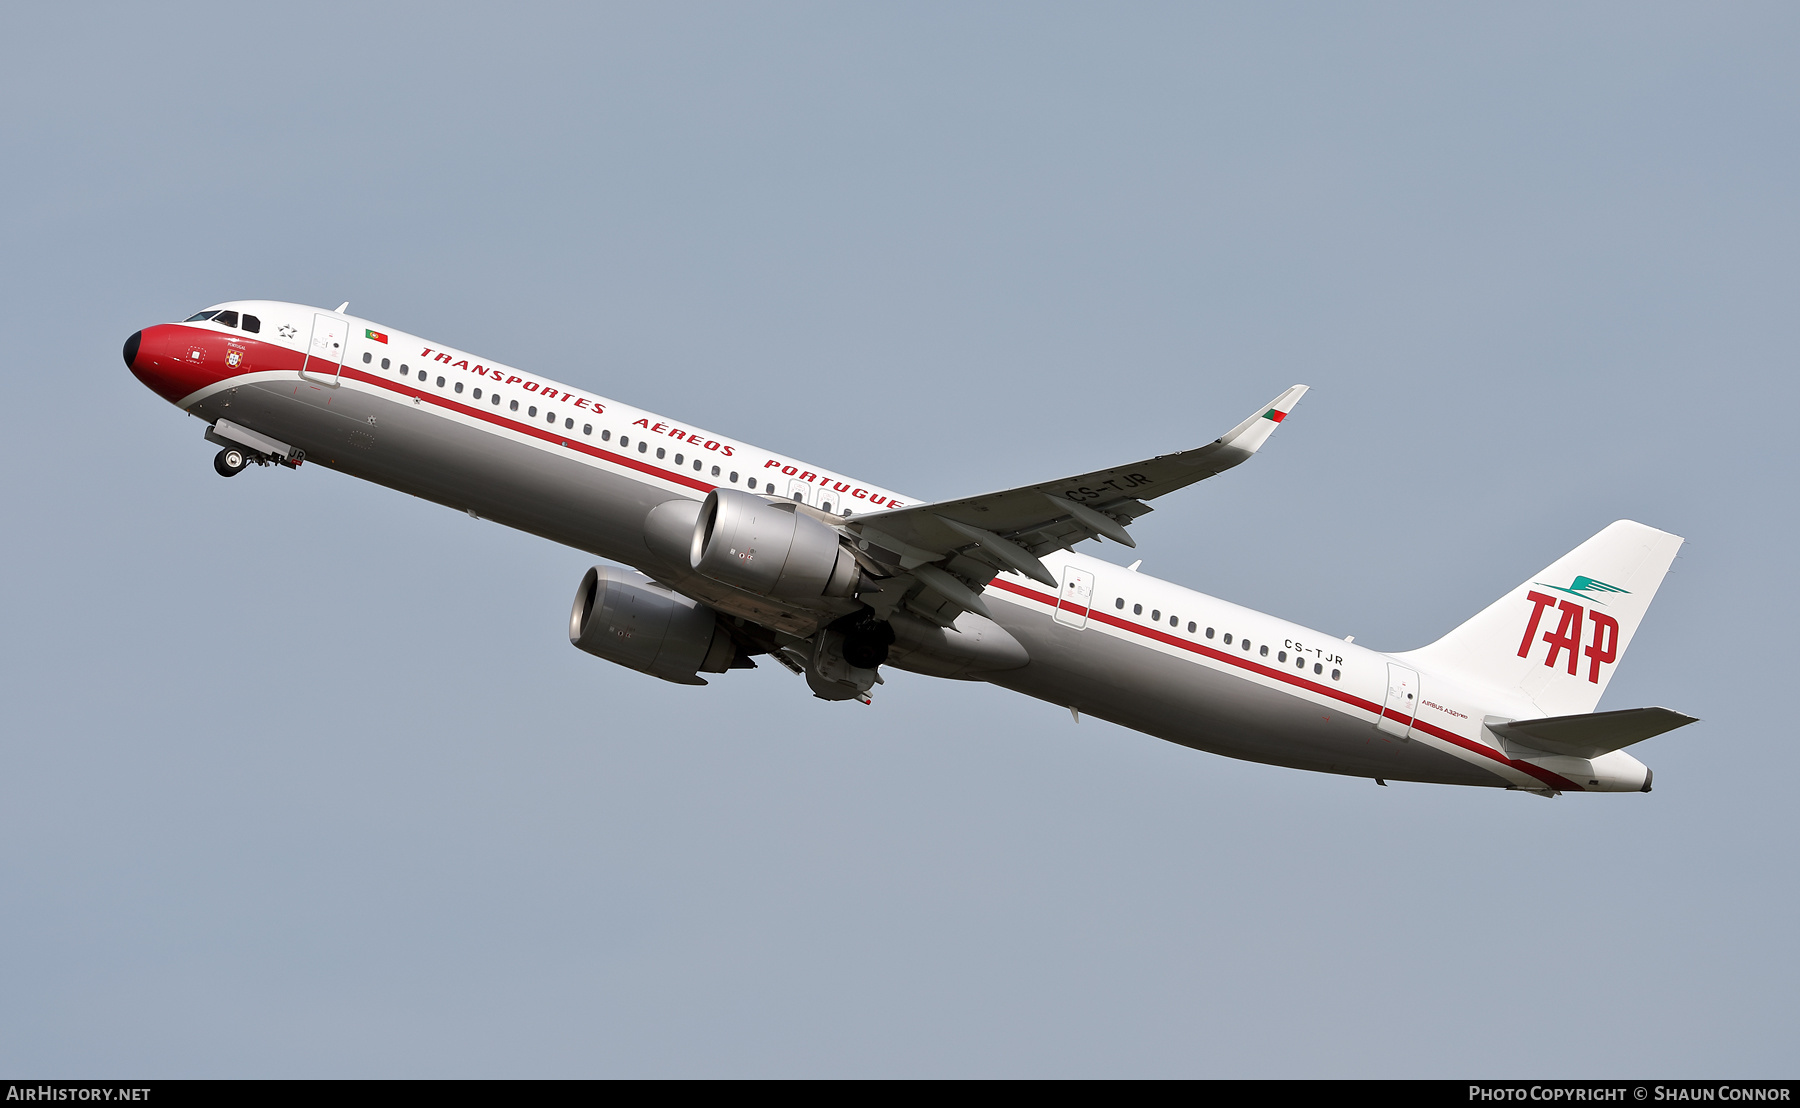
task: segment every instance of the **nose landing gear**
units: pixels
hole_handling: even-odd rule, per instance
[[[297,469],[304,462],[304,452],[278,440],[272,439],[225,420],[221,419],[206,429],[204,437],[210,442],[223,448],[215,457],[214,464],[216,472],[225,477],[235,476],[250,464],[265,465],[275,464]]]
[[[221,476],[228,477],[236,476],[245,469],[250,460],[246,451],[237,447],[229,447],[220,451],[214,458],[214,468]]]

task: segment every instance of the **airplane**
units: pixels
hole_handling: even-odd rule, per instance
[[[694,686],[765,657],[801,677],[816,698],[870,703],[884,666],[937,677],[982,681],[1204,752],[1281,766],[1368,779],[1502,788],[1552,797],[1567,792],[1650,792],[1653,772],[1624,748],[1696,720],[1661,706],[1599,712],[1595,708],[1684,539],[1636,522],[1616,521],[1427,647],[1385,654],[1074,551],[1085,540],[1136,546],[1128,528],[1159,498],[1239,465],[1258,452],[1308,389],[1295,384],[1211,443],[1129,464],[959,499],[931,502],[347,314],[289,302],[233,301],[131,334],[122,351],[127,368],[152,391],[205,423],[217,473],[233,477],[248,468],[322,465],[608,559],[584,573],[571,610],[568,637],[579,650],[665,681]]]

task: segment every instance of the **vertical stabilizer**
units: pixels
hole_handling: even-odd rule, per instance
[[[1548,717],[1593,711],[1684,539],[1632,521],[1617,521],[1430,646],[1400,656],[1424,669],[1530,698]]]

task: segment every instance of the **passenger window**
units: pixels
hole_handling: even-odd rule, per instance
[[[219,313],[216,310],[198,312],[183,322],[196,322],[209,320]]]
[[[1303,671],[1306,667],[1306,662],[1304,658],[1296,654],[1296,661],[1298,669]]]
[[[674,458],[674,462],[677,466],[684,464],[684,455],[680,453],[677,453]]]
[[[593,431],[592,424],[584,424],[583,431],[584,436],[591,436]]]
[[[611,438],[610,429],[602,429],[601,436],[602,441],[610,441]]]
[[[1152,610],[1152,621],[1161,623],[1161,614],[1160,610]]]
[[[1315,663],[1313,669],[1315,674],[1321,674],[1323,670],[1322,664]]]
[[[793,500],[797,502],[803,502],[804,498],[804,494],[801,492],[795,492],[792,497]]]
[[[619,444],[623,449],[629,447],[630,443],[629,437],[625,435],[620,435]]]
[[[515,412],[519,410],[519,401],[515,399],[510,402],[509,410]]]
[[[440,376],[436,378],[436,387],[441,388],[445,387],[445,378]]]
[[[1190,621],[1187,625],[1186,631],[1190,634],[1196,633],[1196,625],[1194,622]]]
[[[1179,621],[1178,616],[1171,615],[1169,623],[1171,627],[1178,627]]]
[[[462,393],[464,390],[464,382],[459,381],[454,384],[454,392],[458,394]]]
[[[221,311],[214,317],[213,322],[226,326],[235,328],[238,324],[238,312],[228,310],[226,311]]]
[[[665,448],[658,447],[656,453],[656,457],[660,460],[665,458],[666,453]]]
[[[365,364],[370,364],[372,361],[372,354],[368,352],[363,352],[362,359]]]
[[[556,421],[556,417],[553,411],[546,412],[547,423],[554,425]]]
[[[641,455],[647,451],[647,443],[641,440],[640,439],[637,446],[638,451]]]
[[[1125,600],[1121,597],[1116,599],[1115,604],[1116,609],[1121,610],[1125,607]]]
[[[572,430],[574,426],[572,418],[565,418],[565,429]]]
[[[1288,659],[1286,651],[1282,651],[1278,653],[1278,662],[1285,663]]]
[[[716,477],[720,476],[721,470],[719,466],[713,466],[711,472],[711,476]]]
[[[833,506],[831,502],[826,501],[821,503],[821,509],[826,512],[829,513],[833,511]]]
[[[390,369],[391,363],[389,358],[383,358],[381,362],[381,367],[384,371]]]
[[[479,387],[472,390],[472,398],[476,400],[482,399],[483,395],[483,391]]]
[[[1233,638],[1231,633],[1224,633],[1222,640],[1223,644],[1227,645],[1231,645]]]
[[[528,416],[534,418],[537,416],[538,412],[537,408],[533,405],[528,408]]]
[[[1336,681],[1340,679],[1341,671],[1334,668],[1331,673],[1332,680]]]
[[[249,333],[260,333],[260,321],[258,317],[246,314],[242,318],[242,329]]]
[[[1214,636],[1214,628],[1208,627],[1205,631],[1205,637],[1211,640]]]
[[[1249,652],[1252,648],[1252,644],[1250,640],[1241,640],[1241,644],[1242,648],[1245,652]]]
[[[1269,656],[1269,648],[1267,645],[1263,645],[1260,649],[1260,656],[1265,657]]]
[[[501,394],[495,393],[491,395],[491,403],[496,407],[500,406],[502,399]]]
[[[732,483],[736,483],[738,481],[739,475],[736,471],[732,471],[729,475],[729,479]]]
[[[699,459],[695,459],[692,464],[694,471],[699,472],[703,469],[703,462]],[[715,476],[716,474],[716,467],[715,469]]]
[[[1133,604],[1133,615],[1142,615],[1142,604]]]
[[[409,376],[409,367],[404,364],[400,367],[400,372],[402,376]]]

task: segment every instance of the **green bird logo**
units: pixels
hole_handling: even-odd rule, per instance
[[[1553,586],[1542,582],[1536,582],[1539,586],[1582,598],[1592,603],[1605,604],[1593,594],[1600,593],[1629,594],[1629,591],[1587,576],[1575,576],[1568,587]]]

